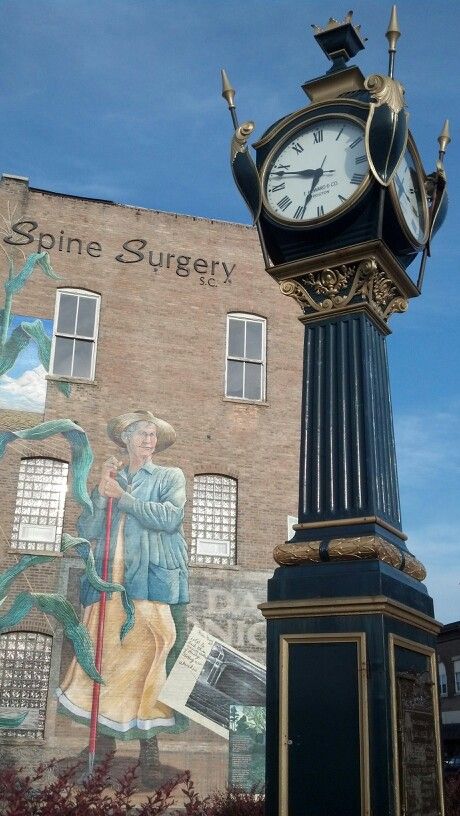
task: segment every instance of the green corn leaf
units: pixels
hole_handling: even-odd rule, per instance
[[[20,324],[14,330],[3,346],[0,356],[0,376],[4,374],[12,368],[22,350],[29,344],[29,337],[24,331]]]
[[[135,612],[134,605],[128,596],[125,587],[121,584],[104,581],[98,574],[95,567],[94,556],[89,542],[83,538],[78,538],[66,533],[62,534],[61,548],[61,552],[65,552],[72,548],[76,550],[85,563],[85,569],[86,575],[91,586],[100,592],[120,592],[123,607],[126,615],[126,619],[120,630],[120,641],[123,641],[129,631],[133,628],[135,621]]]
[[[58,390],[62,392],[66,397],[69,397],[71,393],[71,384],[67,382],[61,381],[56,381],[56,383]]]
[[[16,626],[30,611],[34,605],[31,594],[27,592],[22,592],[17,595],[11,607],[4,615],[0,616],[0,631],[6,631],[11,628]]]
[[[18,715],[0,715],[0,729],[12,729],[17,728],[24,722],[29,712],[27,709],[27,711]]]
[[[11,296],[19,292],[31,276],[36,266],[39,266],[46,276],[57,281],[61,279],[59,275],[55,273],[51,266],[48,252],[42,252],[40,253],[33,253],[29,255],[24,265],[18,273],[10,277],[5,281],[4,285],[6,293]]]
[[[51,351],[51,340],[46,334],[41,320],[38,319],[32,322],[21,321],[20,326],[26,335],[36,343],[39,359],[44,368],[49,371]]]
[[[91,500],[87,490],[87,480],[93,459],[90,443],[84,430],[69,419],[59,419],[45,422],[24,430],[0,432],[0,460],[9,442],[19,439],[32,440],[42,440],[61,433],[68,442],[71,448],[71,458],[72,490],[74,499],[92,513],[93,509]]]
[[[72,643],[77,661],[88,676],[93,680],[99,683],[103,683],[103,679],[97,670],[94,661],[94,648],[89,634],[86,628],[79,620],[72,606],[63,596],[56,594],[23,592],[18,594],[8,612],[0,617],[0,632],[8,630],[20,623],[34,606],[46,614],[54,617],[62,624],[65,634]]]
[[[30,322],[23,321],[14,329],[11,335],[7,340],[0,355],[0,375],[4,374],[12,368],[22,350],[27,346],[30,340],[34,341],[37,347],[39,359],[46,371],[49,371],[51,351],[51,340],[46,334],[41,319]],[[68,397],[71,392],[71,385],[66,382],[61,382],[57,381],[57,388]]]
[[[53,556],[37,555],[31,554],[22,556],[19,562],[11,566],[0,574],[0,602],[5,598],[11,584],[16,578],[21,573],[29,567],[38,564],[44,563],[53,560]]]

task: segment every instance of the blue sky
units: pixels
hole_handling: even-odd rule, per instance
[[[225,66],[235,88],[239,118],[256,120],[256,138],[271,122],[308,102],[299,85],[327,69],[326,61],[311,35],[311,23],[324,24],[330,15],[342,18],[349,4],[308,0],[95,0],[1,0],[2,28],[7,34],[0,39],[2,126],[0,130],[1,171],[29,176],[31,186],[158,209],[249,223],[249,216],[234,187],[228,165],[230,118],[220,94],[220,67]],[[460,170],[458,130],[460,58],[458,43],[460,4],[453,0],[402,0],[397,7],[402,34],[396,60],[396,75],[405,85],[411,126],[427,171],[432,171],[437,154],[437,137],[446,116],[451,120],[452,140],[446,159],[450,188],[450,208],[447,222],[433,243],[433,257],[429,260],[423,297],[411,302],[408,314],[393,317],[389,349],[404,529],[409,534],[409,546],[428,568],[427,584],[435,600],[437,617],[444,622],[460,619],[460,555],[457,515],[459,505],[460,431],[458,242]],[[360,0],[354,4],[354,16],[369,43],[355,61],[365,74],[387,71],[387,42],[385,38],[391,3]]]

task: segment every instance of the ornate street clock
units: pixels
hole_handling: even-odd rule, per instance
[[[408,300],[420,294],[432,236],[444,219],[447,203],[444,155],[450,139],[447,121],[438,140],[440,149],[435,171],[427,176],[408,126],[403,87],[393,74],[399,32],[394,6],[387,35],[390,56],[388,74],[364,77],[358,68],[346,64],[365,46],[358,26],[353,26],[351,11],[342,23],[331,18],[325,28],[315,27],[315,39],[333,64],[327,73],[302,85],[311,104],[276,121],[255,143],[255,162],[246,145],[255,127],[251,121],[238,126],[233,89],[223,71],[223,88],[235,129],[230,147],[233,177],[254,218],[267,270],[285,295],[297,300],[305,327],[301,420],[298,522],[291,540],[275,545],[274,556],[278,566],[268,586],[268,600],[260,607],[267,620],[267,733],[266,816],[405,814],[442,814],[442,772],[436,692],[435,636],[439,629],[423,579],[427,572],[407,546],[401,520],[386,348],[389,316],[407,310]],[[422,259],[416,280],[407,271],[419,253]]]
[[[359,28],[352,25],[351,12],[342,24],[332,18],[324,28],[315,27],[315,39],[333,64],[328,73],[302,85],[312,104],[280,119],[255,142],[256,160],[254,165],[246,144],[255,127],[251,121],[237,127],[233,90],[223,71],[223,93],[229,104],[235,126],[231,155],[234,178],[252,213],[258,229],[268,271],[280,284],[287,280],[297,285],[288,290],[307,308],[310,302],[299,287],[306,286],[299,264],[310,272],[315,272],[338,261],[347,261],[350,255],[342,251],[352,248],[354,260],[370,259],[375,262],[379,281],[384,273],[392,303],[391,311],[406,309],[408,298],[419,295],[419,288],[405,272],[420,251],[424,250],[423,269],[431,237],[441,224],[446,212],[445,174],[442,161],[449,138],[447,125],[440,136],[440,158],[435,172],[428,177],[424,170],[413,138],[408,130],[403,87],[394,77],[394,58],[399,31],[394,14],[387,35],[390,45],[390,68],[388,76],[373,74],[366,78],[356,66],[347,67],[347,62],[364,47]],[[387,298],[382,315],[391,303]]]

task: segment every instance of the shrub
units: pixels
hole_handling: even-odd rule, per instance
[[[147,797],[142,805],[133,805],[132,799],[137,787],[137,765],[131,768],[114,782],[109,778],[113,754],[109,754],[90,776],[83,776],[77,785],[76,780],[83,770],[80,764],[62,769],[56,760],[40,765],[29,774],[13,765],[0,767],[0,816],[160,816],[168,814],[176,816],[263,816],[263,798],[259,792],[247,793],[238,789],[232,789],[201,799],[188,771],[171,780]],[[184,806],[172,811],[175,802],[172,794],[179,786],[184,798]]]

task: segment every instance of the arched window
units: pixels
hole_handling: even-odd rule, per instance
[[[236,532],[237,510],[237,481],[233,478],[217,474],[203,474],[194,476],[193,497],[191,551],[190,557],[191,563],[204,564],[230,565],[236,563]]]
[[[440,696],[442,697],[447,696],[447,678],[445,666],[444,662],[439,662],[438,665],[439,682],[440,688]]]
[[[455,692],[456,694],[460,694],[460,659],[454,659],[453,663],[454,665]]]
[[[227,316],[227,353],[225,393],[227,397],[261,402],[265,400],[266,383],[266,322],[264,318],[242,313],[232,313]]]
[[[26,715],[22,723],[16,728],[2,729],[0,733],[1,737],[13,737],[22,738],[29,737],[40,738],[44,735],[51,657],[52,637],[34,632],[10,632],[0,635],[0,715],[4,717]]]
[[[100,299],[99,295],[85,290],[69,289],[57,290],[54,323],[54,330],[51,356],[50,373],[59,376],[90,380],[94,380]]]
[[[30,458],[21,460],[18,481],[16,503],[11,540],[11,548],[19,551],[48,553],[60,551],[68,471],[68,463],[46,458]]]

